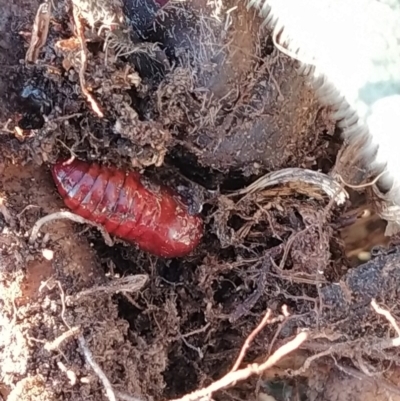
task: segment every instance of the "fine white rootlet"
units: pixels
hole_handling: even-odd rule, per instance
[[[343,128],[345,137],[349,142],[356,137],[366,136],[366,143],[362,156],[366,166],[371,167],[378,173],[386,168],[387,172],[381,177],[380,186],[386,190],[390,189],[387,198],[400,206],[400,0],[248,0],[248,6],[257,8],[266,24],[273,29],[274,43],[280,50],[301,62],[303,71],[311,76],[313,85],[322,103],[333,107],[339,126]]]

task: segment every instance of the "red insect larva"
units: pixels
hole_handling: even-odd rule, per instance
[[[138,172],[125,172],[113,167],[105,167],[95,163],[91,164],[76,159],[70,163],[63,161],[58,161],[52,168],[53,177],[60,195],[64,198],[65,205],[77,214],[104,227],[106,231],[129,242],[137,244],[141,249],[162,257],[170,258],[183,256],[191,252],[199,243],[203,233],[202,219],[198,216],[190,215],[180,197],[169,188],[149,185]]]

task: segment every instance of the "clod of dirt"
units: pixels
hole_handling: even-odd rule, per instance
[[[263,357],[300,328],[307,328],[312,335],[345,335],[357,342],[358,350],[366,357],[362,334],[367,331],[375,345],[386,336],[388,326],[378,318],[370,319],[369,296],[395,297],[396,269],[385,262],[364,266],[362,275],[358,269],[341,280],[348,267],[336,223],[341,211],[320,191],[304,189],[301,180],[295,188],[282,184],[243,196],[224,192],[242,188],[259,173],[291,166],[331,172],[340,145],[326,110],[320,108],[303,79],[296,75],[295,64],[274,50],[270,36],[260,26],[261,21],[238,0],[154,3],[140,15],[130,15],[134,2],[74,0],[55,4],[45,45],[40,48],[35,65],[23,64],[38,4],[21,0],[10,2],[0,1],[4,13],[0,18],[0,27],[6,34],[0,58],[4,65],[0,73],[0,116],[3,126],[0,141],[2,148],[0,195],[0,289],[2,306],[0,316],[0,351],[1,389],[24,401],[37,395],[46,400],[106,400],[103,384],[86,361],[78,335],[82,337],[115,391],[149,400],[176,397],[206,385],[230,370],[245,340],[268,308],[278,315],[285,306],[291,316],[278,324],[266,327],[254,341],[243,363]],[[28,241],[29,231],[38,219],[63,207],[47,167],[62,155],[143,170],[162,181],[177,183],[185,195],[199,195],[192,203],[193,210],[202,212],[205,223],[205,237],[197,249],[185,259],[159,260],[119,241],[112,247],[106,246],[99,232],[61,219],[42,226],[40,238],[32,244]],[[95,290],[113,287],[118,278],[140,274],[149,278],[140,292]],[[247,398],[257,384],[251,380],[215,397],[220,399]],[[334,342],[335,356],[351,356],[347,342]],[[392,350],[373,354],[380,363],[396,357]],[[326,311],[320,300],[337,308]],[[345,297],[348,292],[358,301],[357,305]],[[315,338],[311,345],[327,348]]]
[[[397,267],[399,258],[399,249],[394,248],[389,251],[382,250],[380,254],[375,254],[372,260],[365,264],[353,269],[343,277],[340,285],[324,287],[321,291],[323,305],[331,310],[328,314],[330,318],[340,319],[340,317],[347,316],[349,319],[354,312],[355,314],[354,318],[359,318],[366,313],[370,314],[369,302],[373,299],[378,299],[386,303],[392,298],[397,291],[398,285],[400,278],[400,271]],[[365,308],[358,307],[353,313],[354,305],[365,305]]]
[[[256,173],[261,169],[274,170],[282,167],[301,165],[316,147],[318,134],[325,130],[333,130],[333,123],[320,112],[321,108],[311,90],[295,70],[295,64],[275,51],[268,50],[267,35],[260,27],[260,21],[246,11],[244,3],[225,2],[218,17],[214,18],[210,9],[187,5],[170,12],[165,8],[165,23],[156,24],[152,37],[174,51],[171,55],[180,67],[169,73],[158,89],[156,102],[161,121],[177,136],[190,152],[195,153],[201,163],[219,170],[243,169],[246,174]],[[304,149],[311,152],[305,154]]]

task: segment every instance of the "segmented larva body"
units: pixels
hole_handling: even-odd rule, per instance
[[[79,216],[94,222],[104,227],[107,232],[131,243],[137,244],[141,249],[158,256],[168,258],[187,256],[198,244],[202,236],[203,228],[202,219],[198,216],[190,215],[181,198],[169,188],[151,184],[138,173],[132,171],[126,172],[113,167],[102,166],[96,163],[90,164],[76,159],[70,163],[63,161],[58,161],[52,168],[52,174],[58,190],[63,199],[66,206]]]

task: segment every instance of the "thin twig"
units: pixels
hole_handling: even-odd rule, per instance
[[[253,330],[247,338],[241,349],[239,356],[236,361],[230,372],[232,372],[236,371],[239,367],[247,351],[251,344],[254,339],[263,328],[271,321],[271,317],[272,311],[268,309],[264,317],[257,327]]]
[[[211,324],[209,323],[206,324],[206,325],[198,329],[180,335],[181,338],[185,338],[190,337],[194,335],[199,334],[205,331],[209,328]]]
[[[71,326],[68,323],[65,317],[66,308],[65,301],[65,293],[62,286],[61,282],[57,280],[56,283],[58,285],[60,292],[60,297],[62,308],[61,313],[61,317],[64,323],[68,328],[70,330],[72,330]]]
[[[50,120],[48,121],[55,122],[59,122],[66,121],[72,119],[81,117],[84,114],[82,113],[73,113],[73,114],[62,116],[57,117],[53,118]]]
[[[116,401],[117,399],[111,384],[106,375],[95,361],[91,352],[88,348],[85,340],[83,336],[79,336],[78,341],[82,352],[83,352],[86,362],[89,364],[101,381],[106,391],[106,395],[109,401]]]
[[[183,337],[181,337],[181,339],[186,346],[194,351],[198,354],[200,359],[202,359],[204,358],[204,354],[203,353],[199,347],[196,347],[190,343]]]

